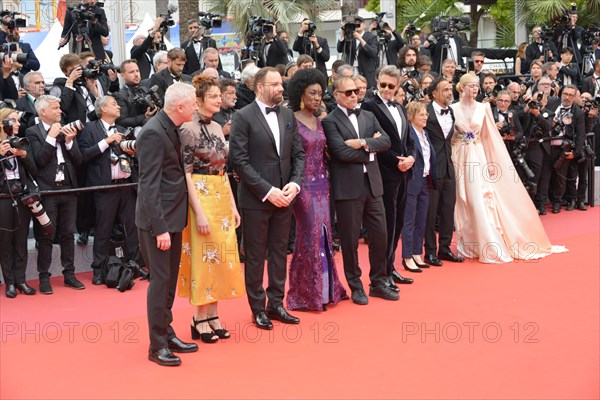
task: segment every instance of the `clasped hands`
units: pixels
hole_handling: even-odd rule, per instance
[[[398,162],[397,167],[401,172],[405,172],[409,170],[414,164],[415,160],[413,156],[404,157],[402,156],[397,156]]]
[[[281,189],[277,188],[273,188],[273,189],[267,198],[267,200],[277,207],[280,208],[289,206],[296,196],[299,191],[296,185],[292,183],[288,183]]]

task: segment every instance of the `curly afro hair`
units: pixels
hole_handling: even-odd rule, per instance
[[[319,84],[321,87],[324,94],[326,87],[326,80],[322,72],[313,68],[309,68],[298,70],[288,82],[287,91],[290,108],[294,111],[300,110],[300,105],[303,93],[306,88],[307,87],[314,84]]]

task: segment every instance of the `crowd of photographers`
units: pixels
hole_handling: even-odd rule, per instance
[[[216,43],[209,30],[220,25],[220,16],[204,13],[186,22],[190,40],[167,52],[162,38],[173,23],[173,7],[157,19],[147,35],[135,37],[130,57],[118,66],[112,64],[110,52],[105,50],[108,27],[101,3],[85,0],[67,12],[60,47],[71,43],[72,52],[59,59],[64,77],[55,79],[49,90],[37,58],[27,43],[19,42],[18,28],[23,24],[10,12],[1,12],[0,57],[2,64],[0,83],[2,129],[0,133],[2,172],[0,176],[1,199],[0,258],[8,297],[36,292],[24,282],[24,269],[27,263],[26,241],[30,218],[34,215],[34,233],[39,251],[37,266],[40,278],[40,293],[53,293],[49,278],[53,243],[59,243],[65,285],[79,290],[85,287],[75,276],[74,251],[76,231],[78,245],[87,245],[88,237],[94,231],[93,284],[103,284],[106,278],[104,266],[114,244],[115,235],[121,237],[122,258],[140,268],[137,234],[133,219],[136,194],[132,184],[136,182],[135,142],[137,133],[162,106],[166,89],[175,82],[190,82],[193,75],[201,73],[219,80],[223,107],[214,117],[228,136],[232,113],[255,100],[253,77],[262,66],[278,67],[285,84],[298,69],[315,68],[327,75],[326,63],[330,61],[330,46],[312,21],[304,18],[293,40],[270,20],[253,16],[248,22],[244,49],[235,61],[239,82],[222,68]],[[576,27],[577,14],[573,9],[568,15],[568,26],[550,33],[537,26],[532,29],[533,43],[518,47],[514,75],[500,77],[485,69],[485,54],[475,49],[464,64],[460,32],[468,22],[462,19],[438,18],[432,22],[433,33],[424,40],[411,23],[400,33],[382,21],[381,13],[369,26],[358,16],[344,17],[336,47],[340,58],[333,63],[329,83],[341,76],[356,77],[359,103],[376,95],[378,69],[386,65],[396,65],[402,73],[396,95],[397,103],[432,102],[428,87],[437,76],[452,82],[455,101],[459,93],[453,88],[462,74],[469,72],[480,76],[481,90],[479,101],[491,103],[493,114],[517,170],[541,214],[546,214],[546,204],[550,203],[552,212],[586,210],[587,174],[595,152],[586,136],[590,131],[599,134],[598,109],[600,94],[600,39],[597,31]],[[323,97],[319,117],[327,115],[336,105],[330,84]],[[39,196],[38,190],[57,191],[61,194]],[[94,189],[80,192],[66,190],[86,187]],[[102,190],[108,185],[121,190]]]

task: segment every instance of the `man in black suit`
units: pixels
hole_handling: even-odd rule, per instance
[[[400,71],[395,65],[381,67],[377,80],[378,86],[378,94],[362,105],[361,109],[372,112],[383,130],[388,134],[391,144],[390,148],[379,153],[378,159],[383,185],[383,201],[385,212],[387,236],[386,245],[386,274],[389,286],[395,291],[399,291],[394,282],[405,284],[412,283],[412,279],[402,277],[394,267],[395,254],[403,227],[405,206],[407,197],[407,182],[412,172],[411,168],[415,160],[415,144],[409,134],[409,124],[405,108],[393,100],[398,89],[400,80]]]
[[[79,140],[84,162],[87,170],[86,187],[132,183],[132,160],[127,153],[120,148],[124,128],[116,125],[116,121],[120,114],[119,106],[114,98],[110,96],[103,96],[96,100],[95,106],[99,119],[86,124]],[[110,236],[117,216],[123,225],[125,233],[125,261],[138,261],[139,257],[138,245],[138,236],[134,220],[136,193],[134,188],[125,188],[117,190],[99,191],[93,193],[96,212],[92,267],[93,271],[93,277],[92,284],[99,285],[104,283],[104,277],[101,269],[103,262],[109,255]]]
[[[29,127],[35,125],[35,117],[37,117],[37,113],[34,106],[37,99],[45,93],[45,81],[41,72],[35,72],[33,71],[26,74],[23,78],[24,88],[26,92],[26,95],[16,100],[16,109],[25,112],[27,117],[23,119],[19,131],[19,135],[23,137],[25,136],[25,130]]]
[[[326,63],[330,58],[330,49],[326,38],[318,36],[314,33],[307,37],[307,31],[311,22],[309,18],[304,18],[301,23],[299,32],[293,44],[293,50],[299,53],[300,55],[305,54],[309,55],[316,61],[316,69],[322,72],[325,77],[328,77]]]
[[[594,69],[592,75],[584,79],[582,87],[582,93],[586,92],[591,94],[593,97],[600,96],[600,59],[596,59],[594,63]]]
[[[238,185],[238,201],[242,211],[245,258],[245,277],[247,294],[254,322],[261,329],[273,329],[271,318],[290,324],[297,324],[301,321],[287,312],[283,306],[283,302],[286,274],[286,258],[292,211],[290,206],[299,191],[303,179],[304,163],[304,153],[295,118],[291,110],[278,106],[283,100],[283,89],[281,76],[275,67],[265,67],[255,75],[256,101],[235,113],[232,120],[230,138],[230,156],[235,170],[241,179]],[[264,262],[268,250],[268,287],[265,294],[263,286]]]
[[[171,309],[175,297],[182,245],[182,232],[187,223],[188,208],[186,179],[183,168],[181,144],[178,127],[183,123],[191,120],[197,108],[195,90],[191,85],[176,83],[167,89],[164,108],[146,123],[137,139],[137,155],[139,163],[139,181],[135,217],[135,222],[137,226],[141,253],[151,275],[147,296],[147,306],[150,341],[148,359],[162,366],[175,366],[181,364],[181,359],[171,352],[195,352],[198,348],[196,344],[185,343],[178,339],[171,325],[173,318]]]
[[[288,62],[288,49],[287,45],[278,35],[274,25],[265,25],[265,27],[269,27],[273,30],[265,35],[258,49],[258,62],[257,66],[261,68],[267,66],[274,67],[280,64],[286,65]]]
[[[555,44],[550,41],[544,42],[542,35],[542,27],[538,25],[535,25],[532,30],[533,42],[526,47],[525,57],[526,64],[524,69],[522,66],[522,70],[529,70],[531,64],[534,60],[538,60],[543,63],[551,61],[556,61],[558,55]]]
[[[162,42],[162,34],[160,30],[160,26],[163,21],[163,17],[158,17],[155,21],[154,25],[145,38],[141,35],[134,38],[133,42],[133,46],[130,51],[131,59],[134,59],[137,63],[142,79],[148,79],[152,74],[156,72],[153,65],[153,60],[154,54],[164,46]]]
[[[442,63],[447,59],[452,59],[460,69],[464,70],[465,66],[462,55],[462,44],[460,36],[458,34],[454,34],[448,38],[448,47],[444,47],[444,38],[439,36],[439,34],[429,36],[428,40],[429,44],[428,49],[430,50],[433,63],[432,70],[438,74],[441,70]]]
[[[554,114],[554,126],[559,120],[563,121],[564,125],[560,132],[560,138],[549,141],[551,149],[550,157],[544,159],[542,167],[542,174],[538,191],[543,205],[549,200],[552,202],[552,213],[560,213],[564,195],[566,188],[566,178],[568,171],[570,162],[577,162],[572,160],[578,158],[581,153],[585,140],[585,115],[582,109],[574,103],[576,94],[578,89],[575,85],[567,85],[563,87],[560,105],[548,105],[547,109]],[[567,139],[573,143],[573,148],[569,150],[563,147]],[[557,164],[558,159],[563,159],[559,167]],[[552,193],[549,199],[549,192],[551,186]]]
[[[361,270],[358,264],[358,245],[361,223],[366,227],[369,239],[370,285],[369,296],[398,301],[399,295],[387,285],[386,268],[386,240],[387,236],[382,181],[376,153],[390,149],[390,139],[371,112],[356,110],[358,90],[354,79],[341,77],[334,82],[334,94],[338,106],[322,121],[331,158],[331,183],[336,210],[338,227],[340,234],[345,276],[352,293],[351,297],[354,303],[364,305],[369,304],[361,280]]]
[[[344,29],[345,23],[342,23],[342,30],[337,45],[337,50],[342,56],[346,63],[358,68],[359,73],[367,79],[368,88],[374,88],[376,84],[375,73],[377,65],[377,37],[369,32],[365,32],[364,18],[356,16],[355,19],[356,28],[351,37],[346,38],[344,34]]]
[[[41,96],[36,102],[35,106],[39,116],[40,123],[27,129],[26,135],[31,144],[31,149],[37,168],[36,180],[41,190],[58,190],[74,188],[78,187],[75,169],[82,163],[82,156],[76,140],[77,132],[76,128],[61,127],[61,110],[58,98],[51,96]],[[74,253],[74,232],[77,209],[77,196],[73,194],[59,194],[61,195],[44,196],[41,201],[48,216],[54,225],[58,227],[58,232],[60,239],[60,255],[63,268],[64,285],[79,290],[86,288],[75,276]],[[49,269],[52,261],[53,238],[42,235],[40,229],[35,229],[38,245],[37,266],[40,278],[40,292],[44,294],[52,294]]]
[[[67,123],[79,120],[83,123],[89,121],[89,116],[93,115],[95,98],[88,87],[88,83],[82,75],[83,73],[81,65],[80,67],[81,60],[79,56],[75,54],[66,54],[60,58],[59,66],[67,78],[57,78],[50,92],[51,95],[59,97],[61,101],[60,105],[64,116],[63,121]]]
[[[454,211],[456,199],[456,193],[455,171],[451,157],[452,153],[451,142],[454,131],[454,124],[455,120],[452,110],[449,106],[453,102],[452,84],[444,78],[437,78],[430,84],[429,91],[433,101],[426,107],[429,114],[426,127],[436,157],[435,170],[436,181],[434,187],[430,188],[429,205],[425,235],[425,262],[434,266],[442,266],[442,259],[454,262],[464,262],[463,258],[452,253],[450,247],[452,239],[454,223]],[[438,215],[440,216],[439,223],[439,248],[436,238],[436,220]]]
[[[13,62],[8,55],[5,55],[4,59],[0,61],[2,65],[2,74],[0,77],[0,100],[9,99],[15,100],[18,99],[18,90],[12,77]]]
[[[98,60],[105,60],[105,54],[104,46],[102,42],[102,36],[109,36],[109,28],[105,12],[102,8],[95,5],[96,0],[84,0],[75,8],[79,11],[82,7],[94,14],[94,19],[90,20],[80,19],[75,18],[77,12],[73,10],[66,10],[61,38],[59,42],[59,46],[63,46],[72,38],[71,53],[79,53],[83,51],[92,51]],[[77,40],[78,36],[82,35],[86,31],[91,43],[91,48],[84,38],[81,40]]]
[[[219,54],[217,49],[211,47],[206,49],[203,54],[203,58],[204,70],[211,68],[215,69],[218,73],[218,77],[221,78],[232,79],[231,75],[227,72],[219,68],[220,62]]]
[[[183,70],[183,74],[191,75],[200,70],[205,68],[203,60],[203,53],[208,48],[212,48],[217,49],[216,41],[209,36],[211,35],[205,35],[205,28],[201,27],[197,19],[188,20],[188,34],[190,39],[182,43],[181,48],[185,51],[186,61]]]
[[[124,85],[121,90],[114,95],[115,98],[120,108],[120,115],[117,120],[118,124],[126,128],[134,128],[134,133],[137,135],[143,126],[152,116],[156,114],[158,107],[152,108],[138,105],[134,100],[137,97],[146,97],[146,89],[141,87],[141,77],[137,62],[134,60],[130,59],[122,62],[120,68],[120,72]]]
[[[158,88],[158,93],[161,98],[164,98],[167,88],[175,82],[191,82],[191,76],[182,73],[187,59],[184,51],[180,48],[172,48],[167,54],[167,68],[164,69],[151,76],[147,83],[147,87],[150,88],[157,84]]]
[[[567,85],[571,85],[579,86],[580,75],[578,66],[576,63],[572,63],[573,59],[573,50],[568,47],[563,47],[560,51],[560,62],[557,63],[558,73],[557,80],[559,84],[563,87]]]

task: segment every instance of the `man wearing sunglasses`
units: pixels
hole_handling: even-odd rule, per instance
[[[390,148],[390,139],[371,112],[356,109],[358,89],[354,79],[342,77],[334,82],[333,86],[337,107],[322,121],[331,158],[331,182],[341,240],[341,244],[345,276],[352,293],[351,297],[354,303],[362,305],[369,304],[361,280],[361,270],[358,264],[358,240],[362,223],[366,227],[369,238],[370,288],[369,296],[398,301],[399,295],[387,285],[385,249],[387,234],[383,198],[383,186],[376,154]]]
[[[415,145],[409,134],[409,123],[404,106],[396,103],[394,97],[398,89],[401,77],[401,71],[395,66],[384,66],[380,71],[377,80],[377,94],[374,98],[363,104],[362,109],[372,112],[383,129],[389,134],[391,147],[379,155],[378,160],[382,178],[383,188],[383,201],[385,209],[387,234],[386,251],[386,274],[388,281],[388,286],[394,290],[400,291],[394,282],[401,284],[411,284],[413,279],[402,277],[396,270],[394,265],[395,255],[403,225],[406,196],[407,183],[414,160]]]

